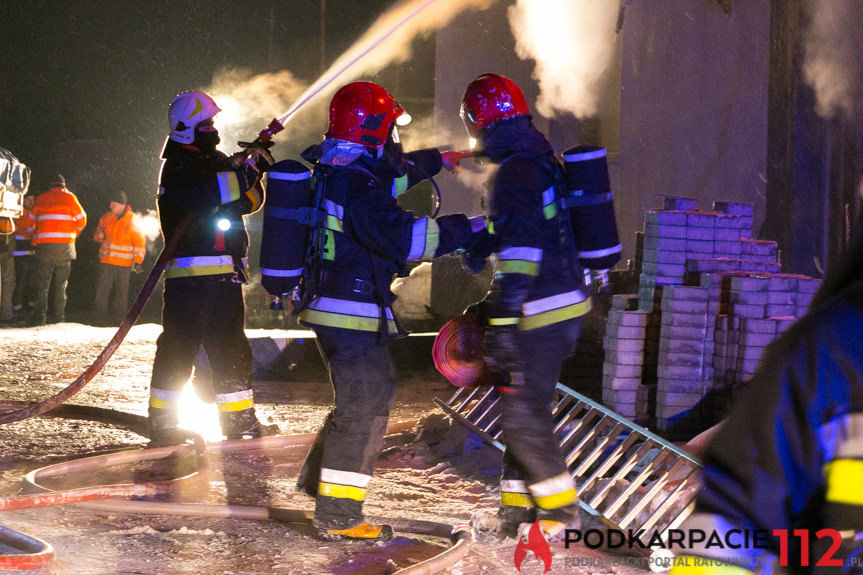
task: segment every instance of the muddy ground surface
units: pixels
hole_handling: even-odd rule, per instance
[[[54,574],[314,574],[383,573],[418,562],[441,551],[447,542],[402,533],[389,543],[324,543],[314,538],[309,527],[274,522],[97,512],[70,505],[1,513],[0,525],[46,539],[56,550],[55,562],[37,573]],[[497,505],[498,452],[482,444],[434,409],[433,397],[447,398],[453,389],[432,370],[423,368],[402,375],[390,422],[424,421],[419,426],[389,437],[370,488],[365,510],[369,515],[421,519],[457,525],[469,522],[473,515],[492,515]],[[97,356],[114,331],[75,324],[63,324],[36,328],[0,330],[0,400],[41,400],[63,389]],[[0,426],[0,496],[24,494],[23,475],[34,468],[90,455],[144,447],[147,439],[126,426],[80,419],[40,417]],[[306,450],[301,447],[211,456],[193,484],[160,499],[187,502],[271,506],[313,510],[313,500],[292,487]],[[100,374],[70,402],[144,416],[147,408],[148,389],[158,325],[137,325]],[[258,418],[278,425],[284,435],[315,432],[328,411],[331,395],[329,384],[312,368],[313,380],[303,380],[300,368],[294,381],[255,381]],[[517,573],[512,560],[516,542],[480,533],[476,547],[450,573],[477,574]],[[554,557],[550,573],[641,573],[647,570],[612,564],[621,557],[560,543],[551,545]],[[122,469],[102,474],[79,474],[50,482],[53,488],[83,486],[123,480],[131,471]],[[216,415],[214,408],[191,399],[184,420],[212,438]],[[522,565],[521,574],[543,573],[543,564],[531,557]],[[575,568],[574,559],[594,564]],[[194,414],[205,414],[196,423]]]

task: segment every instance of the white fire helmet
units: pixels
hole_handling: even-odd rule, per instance
[[[170,130],[169,138],[181,144],[191,144],[195,139],[194,131],[197,124],[214,116],[221,110],[210,96],[200,91],[188,91],[179,94],[174,98],[169,108],[168,115]]]

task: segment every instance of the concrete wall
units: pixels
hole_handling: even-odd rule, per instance
[[[662,194],[700,198],[703,210],[716,198],[755,203],[756,231],[763,217],[766,171],[769,2],[734,2],[732,15],[726,14],[716,0],[691,0],[682,3],[659,0],[644,0],[627,4],[619,42],[619,59],[608,73],[613,80],[604,97],[608,104],[600,118],[582,121],[569,117],[549,120],[535,116],[537,126],[548,134],[558,153],[573,144],[600,144],[608,147],[619,229],[627,258],[634,255],[634,232],[641,228],[644,209],[662,206]],[[518,60],[505,12],[512,2],[497,2],[488,10],[459,18],[437,34],[435,110],[435,126],[439,140],[465,145],[464,129],[456,114],[464,87],[481,72],[494,71],[508,75],[521,85],[531,106],[539,89],[532,78],[533,62]],[[482,190],[477,175],[471,186],[445,179],[443,211],[479,213]]]

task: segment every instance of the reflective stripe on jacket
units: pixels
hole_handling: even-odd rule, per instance
[[[48,243],[64,243],[73,244],[87,223],[87,216],[76,196],[64,188],[56,187],[48,190],[37,197],[30,217],[34,223],[34,230],[32,240],[33,245]]]
[[[114,213],[109,211],[101,217],[99,221],[97,235],[102,237],[99,253],[99,262],[107,264],[126,267],[144,262],[146,240],[136,221],[136,217],[128,204],[123,215],[118,218]]]
[[[15,236],[16,244],[13,256],[28,256],[34,253],[31,241],[35,225],[35,220],[32,216],[31,211],[25,208],[21,216],[15,220]]]

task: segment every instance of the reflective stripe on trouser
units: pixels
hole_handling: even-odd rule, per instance
[[[222,255],[218,256],[200,256],[176,258],[169,261],[166,267],[166,279],[186,277],[229,274],[234,272],[234,259],[229,255]],[[243,258],[244,267],[247,267],[246,259]]]
[[[385,345],[380,343],[377,334],[315,326],[317,343],[329,370],[334,392],[334,406],[331,423],[318,432],[323,435],[323,449],[312,450],[304,465],[314,469],[319,457],[321,472],[319,480],[314,522],[318,527],[333,529],[351,528],[363,523],[362,504],[368,479],[373,474],[374,466],[382,446],[391,400],[396,388],[396,383]]]
[[[580,319],[576,318],[537,329],[518,333],[519,354],[523,372],[520,377],[514,376],[511,391],[502,394],[502,415],[503,441],[506,446],[502,475],[503,480],[522,479],[526,482],[539,509],[540,517],[569,522],[577,511],[573,494],[566,488],[552,492],[551,485],[563,485],[562,476],[569,477],[563,454],[554,436],[551,404],[555,386],[559,378],[562,363],[575,346],[580,327]]]
[[[210,365],[214,390],[217,395],[233,398],[235,393],[249,391],[252,359],[250,346],[243,330],[244,314],[242,286],[225,277],[204,276],[173,279],[165,282],[164,302],[162,318],[163,330],[157,341],[157,348],[154,361],[151,388],[180,392],[188,381],[201,345],[206,350]],[[252,430],[247,428],[254,425],[254,410],[250,408],[237,411],[222,411],[219,416],[225,435],[238,435]]]

